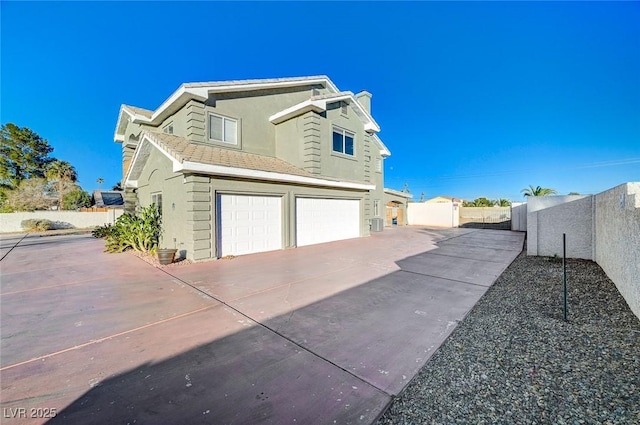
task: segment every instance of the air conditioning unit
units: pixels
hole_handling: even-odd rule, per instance
[[[383,231],[384,225],[384,220],[381,218],[373,218],[371,221],[371,231],[375,232],[379,232]]]

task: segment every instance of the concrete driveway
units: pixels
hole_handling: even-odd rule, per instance
[[[131,254],[103,254],[103,242],[86,235],[47,237],[1,236],[0,245],[1,356],[0,361],[2,423],[136,423],[214,423],[218,424],[283,423],[372,423],[417,372],[523,247],[524,234],[505,231],[465,229],[428,229],[413,227],[388,229],[371,237],[190,265],[156,269]]]

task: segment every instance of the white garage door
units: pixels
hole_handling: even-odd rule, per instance
[[[282,249],[282,210],[280,197],[234,195],[220,195],[218,199],[220,216],[218,232],[219,238],[219,255],[223,257],[229,255],[238,255],[268,251]]]
[[[332,241],[360,237],[360,202],[356,200],[330,199],[302,198],[296,198],[296,224],[297,246],[303,246]]]

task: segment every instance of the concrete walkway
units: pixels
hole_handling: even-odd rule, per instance
[[[235,259],[158,269],[129,254],[104,254],[102,241],[86,236],[28,237],[20,241],[23,235],[0,238],[1,269],[2,345],[1,367],[3,423],[45,423],[45,418],[32,418],[30,409],[56,409],[57,416],[50,423],[237,423],[372,423],[417,372],[493,282],[522,249],[524,234],[502,231],[463,229],[434,230],[414,227],[388,229],[371,237],[240,257]]]

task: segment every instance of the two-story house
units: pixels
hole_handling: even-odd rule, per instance
[[[114,139],[122,144],[124,196],[129,209],[154,203],[160,207],[163,219],[162,247],[176,248],[189,259],[200,260],[295,247],[369,235],[373,219],[384,218],[383,159],[391,154],[376,134],[381,130],[371,114],[371,94],[365,91],[356,94],[340,91],[327,76],[195,83],[183,84],[154,111],[125,105],[121,106]]]

